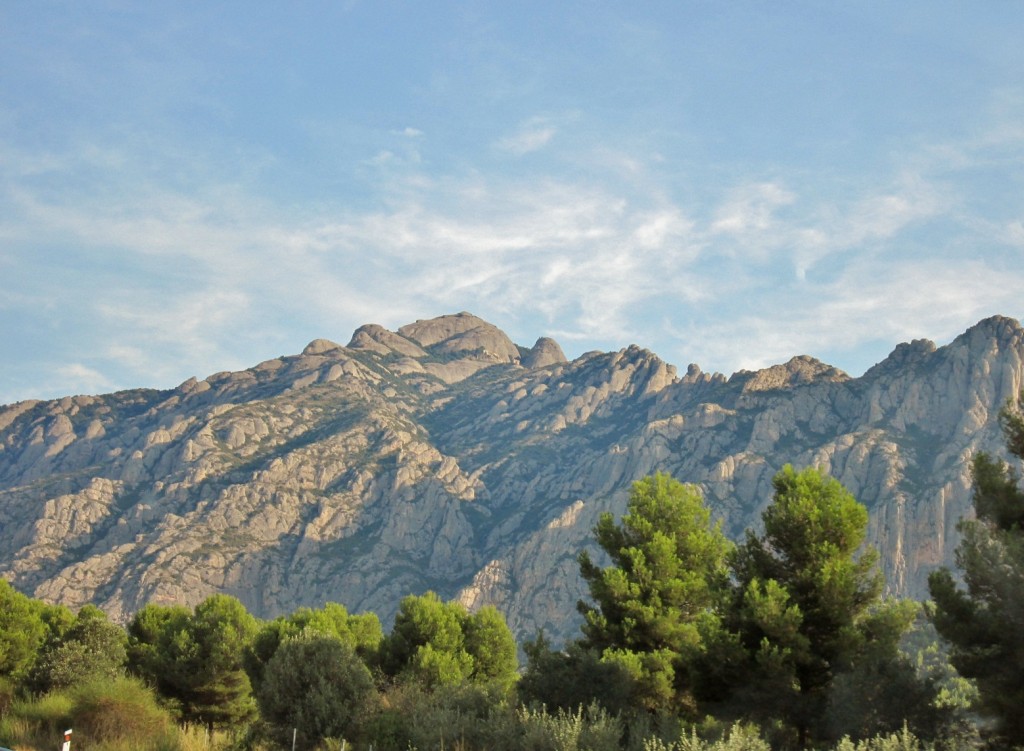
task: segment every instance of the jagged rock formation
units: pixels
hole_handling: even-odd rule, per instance
[[[555,639],[576,635],[575,601],[585,595],[575,560],[601,510],[622,511],[632,481],[660,469],[700,485],[732,536],[755,523],[770,498],[770,479],[784,463],[824,466],[870,508],[872,541],[882,549],[884,570],[892,592],[922,597],[928,571],[952,561],[957,519],[969,509],[968,459],[975,450],[1001,450],[996,411],[1023,384],[1024,332],[1015,320],[997,317],[983,321],[943,348],[922,340],[898,346],[888,358],[857,379],[808,357],[727,379],[691,364],[683,378],[652,353],[633,346],[615,353],[590,353],[570,362],[550,338],[523,349],[492,325],[466,313],[413,323],[394,332],[370,324],[357,330],[347,346],[317,338],[298,355],[270,360],[245,371],[192,379],[171,391],[141,390],[0,407],[0,574],[27,593],[75,607],[92,601],[122,620],[147,601],[194,604],[212,592],[230,592],[263,617],[334,599],[354,610],[374,610],[388,626],[402,595],[432,589],[473,606],[491,602],[503,610],[520,638],[543,626]]]

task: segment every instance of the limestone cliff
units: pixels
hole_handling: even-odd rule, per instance
[[[1023,384],[1024,332],[1016,321],[997,317],[983,321],[945,347],[922,341],[899,345],[887,359],[857,379],[809,357],[726,379],[691,365],[684,376],[649,352],[633,346],[615,353],[589,353],[569,363],[555,341],[542,338],[531,349],[518,346],[493,325],[464,313],[411,324],[393,332],[372,324],[358,329],[347,346],[317,338],[298,355],[270,360],[247,370],[190,380],[171,391],[142,390],[0,406],[0,574],[31,595],[77,607],[91,601],[122,620],[147,601],[193,604],[213,592],[233,593],[258,615],[269,616],[332,599],[391,621],[401,596],[431,589],[472,606],[496,603],[521,638],[542,626],[557,639],[576,634],[575,601],[585,594],[574,562],[601,510],[622,512],[631,482],[658,469],[699,485],[732,536],[755,524],[770,497],[770,477],[786,463],[824,466],[871,509],[871,540],[882,550],[886,578],[892,592],[922,597],[928,571],[952,561],[957,519],[969,509],[968,460],[974,451],[1002,448],[995,413]]]

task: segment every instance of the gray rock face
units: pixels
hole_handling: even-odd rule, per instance
[[[568,362],[560,346],[555,340],[545,337],[540,337],[532,348],[524,353],[521,359],[522,366],[530,369],[541,368]]]
[[[1015,320],[995,317],[981,322],[944,347],[921,341],[898,346],[890,357],[857,379],[808,357],[727,379],[691,364],[683,377],[653,354],[636,347],[567,360],[556,343],[541,338],[531,350],[515,346],[499,329],[467,313],[411,324],[393,333],[373,324],[357,330],[346,348],[324,339],[311,342],[300,355],[276,358],[239,373],[219,373],[168,391],[142,390],[0,406],[0,574],[27,594],[76,607],[91,601],[122,620],[147,602],[194,604],[213,592],[230,592],[264,618],[333,599],[355,611],[374,610],[388,626],[402,596],[431,589],[472,606],[497,604],[521,639],[543,626],[556,640],[577,634],[576,600],[586,595],[575,561],[601,511],[622,513],[632,481],[659,470],[700,486],[730,535],[756,524],[771,495],[770,478],[786,463],[823,466],[870,508],[872,540],[883,552],[883,568],[892,593],[923,597],[928,572],[952,561],[957,519],[970,509],[968,461],[976,450],[1001,451],[997,409],[1023,386],[1024,332]]]

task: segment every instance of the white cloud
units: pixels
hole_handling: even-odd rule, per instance
[[[80,363],[71,363],[57,367],[48,379],[47,388],[52,391],[68,395],[83,394],[95,394],[110,390],[115,385],[108,377],[98,370]]]
[[[498,149],[520,156],[541,150],[554,138],[558,131],[556,127],[545,118],[533,118],[522,125],[518,131],[499,140],[496,145]]]
[[[549,333],[585,348],[617,348],[636,341],[667,358],[721,370],[768,365],[798,353],[843,353],[872,341],[952,334],[988,314],[1020,310],[1012,291],[1024,280],[963,248],[996,245],[1018,250],[1024,243],[1020,218],[978,216],[962,201],[955,175],[975,165],[976,147],[963,143],[922,149],[898,161],[889,175],[869,175],[852,185],[796,174],[748,179],[698,192],[696,185],[679,186],[656,151],[647,157],[608,150],[582,174],[509,176],[465,169],[429,175],[409,159],[394,157],[375,177],[380,199],[369,211],[330,201],[297,213],[233,184],[210,182],[199,167],[182,188],[155,185],[113,166],[135,162],[131,154],[85,152],[89,168],[110,178],[95,193],[72,178],[83,171],[82,158],[22,158],[23,165],[40,164],[52,180],[45,189],[22,174],[6,175],[3,193],[10,208],[0,227],[23,255],[4,258],[30,269],[32,241],[73,248],[84,288],[50,289],[47,294],[78,306],[99,332],[96,367],[76,372],[80,382],[114,386],[168,384],[293,350],[316,336],[342,339],[356,326],[370,321],[393,327],[432,314],[468,309],[504,327],[521,327],[526,339]],[[502,144],[516,154],[551,143],[556,126],[535,118]],[[28,310],[29,292],[0,296],[0,309]],[[912,248],[935,247],[925,260]],[[392,135],[417,138],[408,128]],[[953,151],[956,162],[936,157]]]

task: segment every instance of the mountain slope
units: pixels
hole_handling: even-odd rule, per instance
[[[921,597],[928,571],[951,562],[956,520],[970,507],[967,462],[973,450],[1001,448],[996,412],[1023,384],[1024,332],[1015,320],[988,318],[942,348],[924,340],[902,345],[859,379],[807,357],[726,379],[691,366],[683,377],[650,352],[632,346],[616,353],[590,353],[568,363],[557,344],[543,337],[531,348],[519,347],[491,324],[464,313],[411,324],[394,332],[372,325],[359,328],[346,347],[321,338],[298,355],[274,359],[238,373],[221,373],[166,391],[141,390],[0,407],[0,574],[31,595],[76,606],[92,601],[122,619],[148,601],[194,603],[215,591],[231,592],[262,617],[334,599],[354,610],[374,610],[389,625],[401,596],[430,588],[471,605],[497,604],[521,638],[542,627],[557,638],[575,635],[575,601],[584,595],[575,560],[601,510],[622,511],[631,482],[658,469],[700,485],[732,536],[755,523],[770,498],[770,478],[784,463],[823,465],[871,509],[871,532],[893,592]]]

